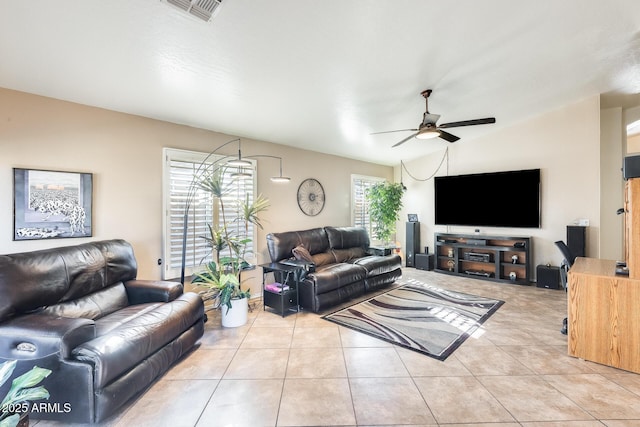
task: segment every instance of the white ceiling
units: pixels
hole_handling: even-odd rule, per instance
[[[472,143],[473,138],[599,93],[630,95],[640,93],[640,0],[541,0],[533,2],[506,0],[392,0],[224,0],[218,14],[207,24],[160,0],[0,0],[0,87],[7,88],[236,135],[391,165],[445,147],[445,140],[411,140],[400,147],[390,147],[409,133],[368,135],[372,132],[417,127],[424,111],[424,100],[418,93],[431,87],[434,91],[429,100],[430,112],[442,115],[439,123],[494,116],[498,123],[447,130],[463,138],[455,144]]]

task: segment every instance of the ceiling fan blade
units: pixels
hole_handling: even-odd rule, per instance
[[[439,129],[440,135],[439,137],[449,142],[450,143],[452,143],[460,139],[460,138],[452,134]]]
[[[391,148],[396,147],[404,143],[413,138],[418,134],[416,133],[413,134],[397,143],[392,146],[393,147]]]
[[[438,126],[440,128],[447,128],[467,126],[476,125],[496,123],[496,119],[492,117],[488,118],[479,119],[454,122],[445,123]]]
[[[383,134],[390,133],[407,131],[411,131],[415,132],[419,130],[417,129],[399,129],[401,130],[397,130],[378,132],[370,133],[370,135]]]

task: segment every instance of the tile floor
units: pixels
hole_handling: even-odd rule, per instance
[[[500,426],[615,427],[640,426],[640,376],[566,356],[566,337],[559,332],[566,309],[566,292],[469,279],[406,268],[402,281],[415,280],[450,289],[500,299],[506,302],[484,325],[475,336],[470,338],[444,362],[371,338],[321,319],[319,315],[305,312],[291,314],[283,318],[256,305],[245,328],[221,329],[218,319],[210,319],[200,345],[160,379],[144,394],[103,426],[195,426],[199,427],[230,426]],[[58,423],[31,421],[39,427],[62,425]]]

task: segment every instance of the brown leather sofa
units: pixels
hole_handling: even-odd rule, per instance
[[[36,365],[53,371],[41,384],[51,393],[45,411],[31,413],[30,418],[59,420],[67,422],[98,422],[107,418],[133,397],[145,389],[193,346],[203,334],[205,317],[202,299],[196,293],[184,293],[181,283],[137,280],[137,265],[131,245],[123,240],[108,240],[66,247],[0,256],[0,362],[13,359],[18,360],[14,377]]]
[[[401,277],[401,257],[396,254],[383,256],[371,255],[369,251],[370,240],[365,229],[358,227],[325,227],[306,230],[277,233],[271,233],[266,236],[268,249],[272,263],[295,258],[294,252],[303,252],[297,256],[315,264],[315,271],[308,273],[298,289],[298,296],[301,307],[316,313],[369,292],[386,286]]]

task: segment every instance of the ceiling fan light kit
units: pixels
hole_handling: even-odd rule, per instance
[[[442,134],[436,129],[432,128],[430,129],[423,129],[418,132],[415,137],[418,139],[426,140],[427,139],[432,139],[440,136]]]
[[[450,133],[443,131],[444,128],[448,128],[486,124],[495,123],[496,119],[492,117],[487,118],[445,123],[439,126],[436,125],[440,115],[429,113],[428,104],[428,99],[433,90],[428,89],[420,93],[425,99],[426,109],[421,122],[417,129],[405,129],[371,133],[374,134],[381,134],[386,133],[410,131],[414,133],[393,145],[394,148],[414,138],[419,139],[430,139],[438,137],[452,143],[460,139],[460,138]]]

